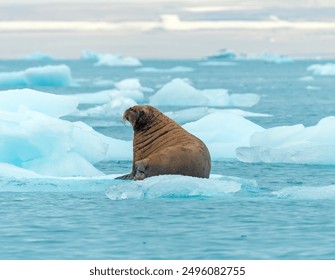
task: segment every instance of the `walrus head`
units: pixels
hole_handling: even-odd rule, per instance
[[[162,113],[153,107],[148,105],[143,105],[145,106],[134,106],[126,110],[123,115],[123,122],[128,121],[133,127],[134,131],[146,130],[157,116],[158,115]]]

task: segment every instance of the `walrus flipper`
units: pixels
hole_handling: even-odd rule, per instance
[[[129,174],[123,175],[115,178],[115,179],[126,180],[133,180],[134,179],[134,175],[131,173]]]

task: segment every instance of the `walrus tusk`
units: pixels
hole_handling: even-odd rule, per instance
[[[128,111],[127,109],[124,113],[122,119],[124,125],[127,120],[128,122]]]

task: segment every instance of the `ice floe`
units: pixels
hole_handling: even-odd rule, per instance
[[[142,181],[125,181],[115,180],[107,190],[106,193],[107,197],[113,200],[121,200],[132,199],[136,200],[143,199],[172,198],[190,198],[223,197],[240,191],[245,186],[252,188],[257,188],[257,183],[253,180],[247,180],[238,178],[221,176],[219,175],[209,179],[198,178],[178,175],[162,175],[160,176],[150,177]]]
[[[253,134],[250,139],[250,145],[242,146],[236,149],[237,158],[242,161],[247,162],[289,163],[300,164],[325,164],[335,165],[335,117],[331,116],[322,119],[314,126],[306,127],[302,125],[285,126],[270,128]]]
[[[274,63],[278,64],[283,63],[289,63],[295,61],[291,58],[283,55],[271,54],[267,52],[263,52],[260,54],[256,55],[238,54],[230,50],[224,49],[222,49],[216,53],[205,58],[206,60],[213,61],[223,61],[227,60],[229,61],[233,60],[238,61],[262,61],[270,63]]]
[[[49,54],[40,52],[34,52],[32,53],[22,57],[21,59],[23,60],[32,61],[49,61],[57,59],[53,56]]]
[[[268,114],[257,113],[246,111],[239,109],[221,109],[206,107],[195,107],[193,108],[189,108],[176,111],[171,111],[163,113],[175,121],[180,124],[184,124],[189,122],[193,122],[198,120],[212,113],[219,112],[223,112],[237,115],[243,117],[268,117],[272,116]]]
[[[85,118],[88,118],[90,124],[96,123],[96,119],[103,119],[109,123],[108,127],[113,124],[116,125],[118,124],[121,125],[123,115],[124,111],[133,106],[138,104],[132,99],[120,96],[118,93],[111,94],[109,96],[110,101],[106,104],[100,105],[84,110],[78,110],[70,115],[73,116]],[[87,98],[85,101],[88,102]]]
[[[308,81],[313,81],[316,79],[312,76],[304,76],[302,77],[301,77],[297,80],[301,81],[310,82]]]
[[[38,86],[61,87],[70,86],[74,84],[72,77],[71,70],[67,65],[46,65],[48,66],[35,67],[27,68],[26,70],[13,72],[0,72],[0,87],[14,88],[21,87],[19,88],[27,87]]]
[[[310,65],[307,69],[307,71],[309,71],[313,73],[314,75],[325,76],[331,76],[335,75],[335,64],[333,63],[327,63],[325,64],[316,64]]]
[[[194,69],[190,67],[180,66],[174,66],[176,67],[168,68],[164,68],[146,67],[140,68],[136,70],[136,72],[149,73],[176,73],[193,72],[194,70]]]
[[[133,57],[125,57],[121,55],[117,54],[101,54],[93,51],[85,50],[82,53],[81,58],[85,60],[91,60],[95,62],[94,65],[97,66],[141,66],[142,64],[139,60]]]
[[[221,66],[234,66],[238,63],[234,62],[226,61],[205,61],[203,62],[199,62],[199,65],[202,66],[216,66],[214,67]]]
[[[206,144],[210,152],[212,160],[219,160],[223,158],[236,158],[235,149],[239,147],[249,145],[250,136],[257,132],[260,132],[264,130],[262,127],[238,115],[225,112],[215,112],[200,119],[200,120],[182,125],[185,129],[199,138]]]
[[[45,176],[11,165],[3,163],[0,163],[0,192],[95,192],[104,193],[105,191],[119,174],[107,175],[92,177],[61,177]]]
[[[102,91],[90,93],[82,93],[73,95],[78,99],[80,104],[105,104],[111,101],[115,101],[117,99],[122,99],[126,98],[131,99],[139,103],[143,101],[144,96],[143,91],[148,89],[142,87],[138,79],[125,79],[118,82],[114,82],[115,89],[104,90]]]
[[[262,53],[258,55],[249,55],[245,57],[240,57],[239,60],[249,60],[262,61],[270,63],[274,63],[278,64],[285,63],[292,63],[294,60],[292,58],[282,55],[272,54],[265,52]]]
[[[208,56],[207,59],[212,60],[233,60],[237,58],[239,56],[231,50],[226,49],[222,49],[212,55]]]
[[[21,168],[24,168],[39,174],[57,176],[93,176],[103,174],[92,165],[104,159],[108,149],[108,143],[102,140],[102,136],[84,123],[78,122],[74,123],[45,115],[41,113],[28,110],[22,110],[18,113],[0,111],[0,134],[1,138],[0,153],[0,162],[11,164]]]
[[[131,98],[137,102],[142,102],[142,101],[144,97],[142,90],[143,90],[142,86],[139,80],[140,79],[125,79],[115,83],[115,86],[120,92],[123,97]]]
[[[95,163],[105,160],[119,160],[132,158],[132,143],[108,137],[97,132],[82,122],[72,122],[57,118],[72,112],[78,103],[74,98],[64,96],[60,96],[28,90],[5,91],[4,97],[8,97],[7,102],[0,105],[0,162],[15,166],[38,174],[52,176],[83,176],[87,177],[102,175],[104,174],[94,167]],[[2,94],[0,94],[0,101],[6,100],[1,98]]]
[[[30,89],[18,89],[16,90],[0,91],[0,110],[12,112],[17,112],[21,108],[26,108],[46,114],[50,116],[57,117],[64,116],[72,113],[76,110],[78,103],[77,97],[69,96],[59,95],[42,92]]]
[[[258,103],[260,99],[259,95],[251,93],[243,94],[229,94],[227,89],[208,89],[200,90],[195,88],[184,80],[178,78],[173,80],[166,84],[160,89],[152,96],[150,98],[150,104],[156,106],[183,106],[187,107],[192,106],[210,106],[221,107],[226,106],[249,107],[253,106]]]

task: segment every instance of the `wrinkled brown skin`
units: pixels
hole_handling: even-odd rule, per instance
[[[169,118],[152,106],[144,105],[146,106],[134,106],[125,111],[123,117],[123,121],[129,121],[132,126],[134,131],[133,148],[133,158],[132,173],[117,178],[115,179],[133,180],[142,180],[148,177],[166,174],[176,174],[204,178],[209,178],[211,167],[211,160],[209,152],[205,144],[199,139],[185,130],[178,124]]]

